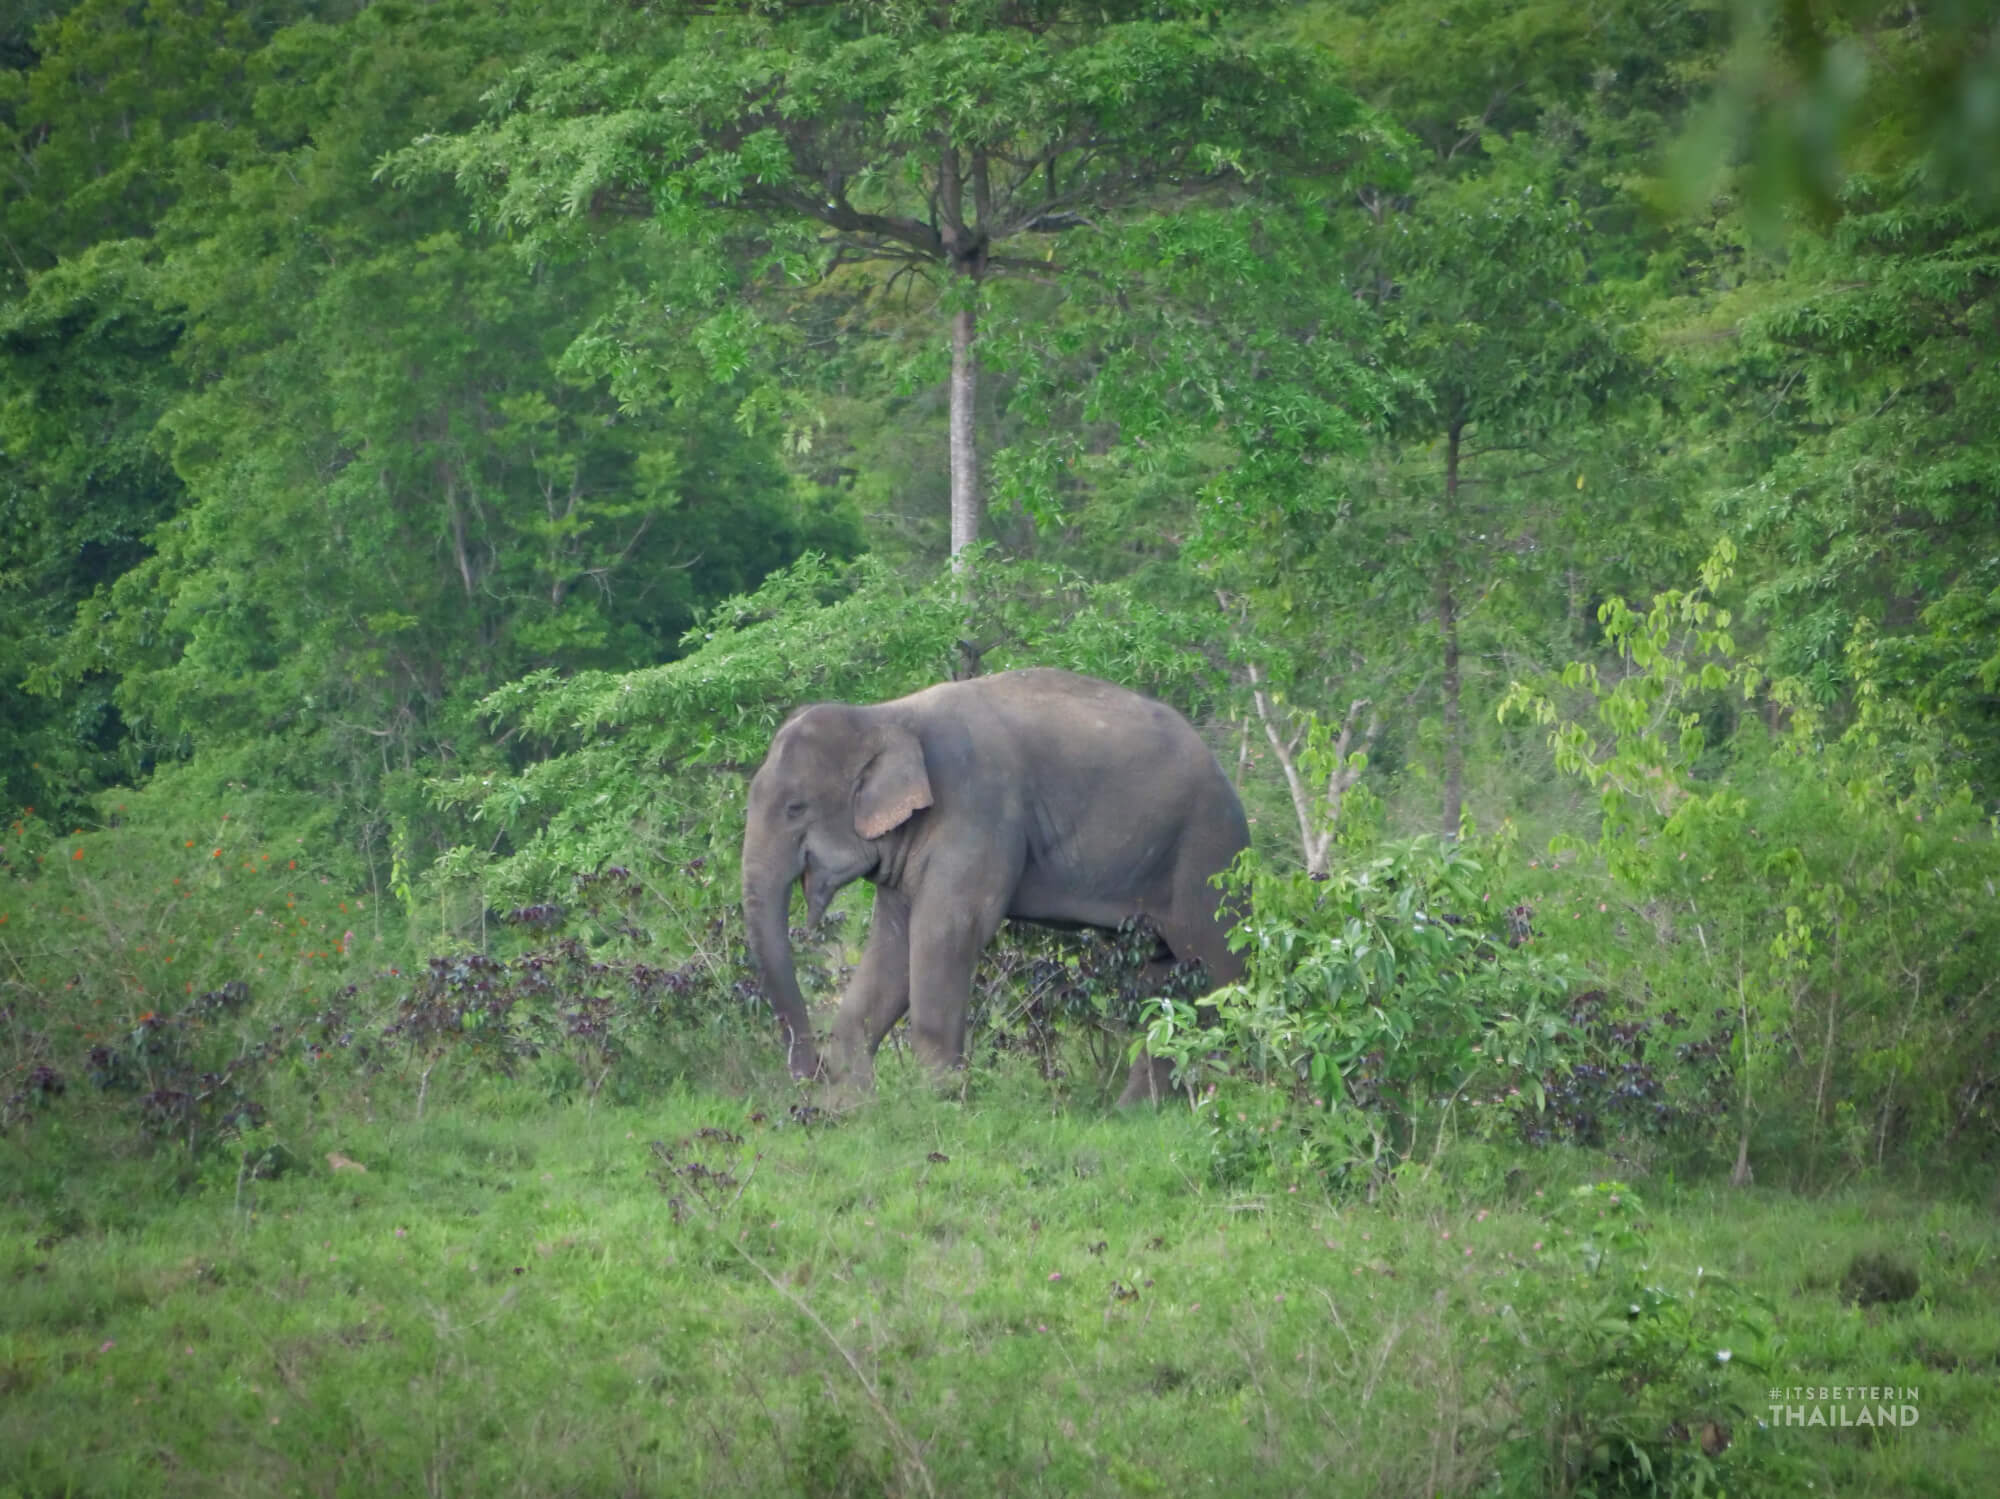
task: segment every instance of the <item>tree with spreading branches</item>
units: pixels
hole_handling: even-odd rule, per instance
[[[799,286],[856,262],[935,282],[950,327],[950,547],[955,564],[978,537],[984,512],[975,431],[980,316],[986,284],[996,277],[1057,278],[1066,238],[1118,233],[1121,218],[1206,194],[1251,191],[1273,174],[1335,167],[1363,111],[1313,49],[1255,32],[1256,7],[1233,9],[1225,23],[1212,5],[1050,0],[973,0],[943,5],[755,1],[694,6],[658,23],[626,15],[607,21],[596,46],[518,68],[495,97],[495,116],[464,135],[422,140],[389,163],[397,179],[445,171],[471,193],[482,219],[520,237],[535,252],[566,242],[598,215],[650,217],[675,252],[645,308],[657,342],[701,350],[711,367],[742,368],[756,324],[743,315],[776,286]],[[609,340],[612,359],[632,371],[630,327]]]

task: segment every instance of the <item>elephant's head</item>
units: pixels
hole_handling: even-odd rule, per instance
[[[781,727],[751,784],[742,859],[744,914],[751,953],[787,1039],[789,1068],[796,1077],[814,1076],[820,1068],[788,940],[788,917],[792,884],[797,880],[806,891],[808,924],[816,924],[839,888],[874,871],[881,858],[878,841],[933,801],[922,748],[914,733],[874,709],[822,703],[798,711]]]

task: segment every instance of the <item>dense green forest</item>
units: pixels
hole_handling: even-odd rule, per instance
[[[2000,1163],[2000,28],[1982,0],[24,0],[0,19],[0,1131],[23,1228],[14,1281],[93,1222],[75,1205],[82,1163],[197,1199],[207,1191],[245,1232],[311,1140],[422,1160],[462,1185],[533,1158],[494,1125],[530,1100],[639,1111],[670,1095],[689,1137],[648,1163],[673,1220],[736,1225],[753,1163],[704,1099],[779,1087],[782,1060],[746,957],[737,872],[748,775],[793,707],[1062,665],[1149,692],[1188,714],[1250,813],[1246,965],[1216,1004],[1147,988],[1129,931],[1110,940],[1009,929],[977,978],[974,1070],[993,1121],[1079,1106],[1085,1132],[1137,1036],[1172,1057],[1193,1104],[1141,1153],[1160,1204],[1189,1188],[1183,1230],[1131,1208],[1133,1244],[1193,1243],[1205,1192],[1305,1194],[1333,1215],[1299,1240],[1358,1255],[1353,1275],[1393,1272],[1337,1220],[1447,1163],[1526,1214],[1576,1153],[1719,1192],[1887,1189],[1990,1205]],[[1570,1223],[1603,1240],[1575,1281],[1515,1282],[1525,1357],[1452,1415],[1427,1469],[1354,1476],[1355,1492],[1713,1492],[1767,1473],[1719,1412],[1724,1370],[1698,1350],[1763,1314],[1658,1289],[1631,1189],[1586,1187],[1506,1260],[1541,1256]],[[975,1491],[1026,1472],[1013,1429],[957,1458],[900,1426],[925,1388],[872,1378],[804,1298],[817,1252],[741,1231],[678,1266],[758,1271],[845,1362],[789,1385],[768,1474],[720,1438],[655,1473],[747,1492]],[[967,1199],[1096,1234],[1049,1184],[1095,1175],[1111,1134],[1046,1147],[1059,1168],[999,1166],[1002,1125],[885,1100],[874,1124],[935,1134],[922,1180],[968,1151],[997,1173]],[[1412,1300],[1365,1336],[1447,1346],[1417,1282],[1461,1273],[1440,1218],[1400,1220]],[[865,902],[795,934],[816,1005],[857,961]],[[1273,1492],[1318,1482],[1318,1460],[1275,1436],[1255,1454],[1176,1456],[1161,1473],[1268,1464]],[[61,1442],[20,1491],[156,1491],[168,1469],[66,1468]],[[81,1367],[0,1327],[0,1395]],[[1132,1365],[1177,1440],[1208,1375]],[[1256,1384],[1268,1430],[1316,1421],[1311,1381]],[[1990,1418],[1948,1411],[1935,1472],[1966,1475]],[[1990,1305],[1990,1261],[1925,1260],[1926,1284]],[[547,1196],[649,1245],[657,1226],[621,1198]],[[570,1114],[521,1125],[553,1158],[605,1148]],[[1584,1357],[1568,1331],[1598,1291],[1631,1309]],[[355,1211],[401,1240],[411,1201],[356,1187]],[[1898,1492],[1888,1469],[1813,1468],[1830,1492]],[[807,1160],[831,1127],[809,1092],[787,1107]],[[347,1492],[420,1481],[411,1466],[343,1469]],[[1992,1348],[1911,1365],[1991,1379]],[[43,1291],[60,1328],[99,1270]],[[1046,1333],[1059,1314],[1038,1298],[998,1318]],[[530,1461],[597,1485],[561,1441]],[[690,1348],[728,1345],[746,1292]],[[410,1145],[377,1121],[447,1120]]]
[[[125,1009],[168,1003],[167,928],[197,966],[181,993],[251,977],[227,876],[260,875],[274,847],[368,909],[365,938],[297,950],[384,967],[417,951],[520,945],[495,915],[555,903],[608,863],[638,872],[642,908],[588,940],[667,960],[728,903],[743,776],[784,711],[817,697],[868,700],[1007,664],[1067,664],[1158,693],[1199,717],[1252,807],[1263,879],[1342,877],[1427,832],[1494,881],[1518,928],[1638,1025],[1686,1011],[1747,1168],[1753,1125],[1816,1163],[1986,1158],[1995,1143],[1993,813],[2000,800],[2000,352],[1994,34],[1981,6],[1732,9],[1717,3],[1326,3],[1245,7],[118,4],[25,11],[6,37],[0,646],[11,984],[76,981]]]

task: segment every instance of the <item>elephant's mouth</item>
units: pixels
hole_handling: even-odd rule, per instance
[[[808,857],[801,872],[799,883],[806,902],[806,925],[809,930],[818,927],[839,885],[826,877],[826,872]]]
[[[806,923],[808,928],[817,928],[835,895],[853,880],[874,874],[880,863],[879,855],[872,856],[857,868],[831,869],[807,854],[799,878],[799,887],[805,896],[807,910]]]

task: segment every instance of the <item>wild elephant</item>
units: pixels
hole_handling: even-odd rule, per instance
[[[1211,880],[1249,842],[1245,813],[1221,766],[1187,720],[1168,706],[1113,684],[1059,670],[1027,669],[941,685],[876,705],[816,704],[795,711],[779,729],[750,787],[742,863],[744,912],[751,951],[782,1028],[793,1075],[870,1085],[876,1048],[906,1012],[917,1057],[939,1069],[963,1060],[972,977],[978,956],[1005,918],[1110,929],[1137,913],[1151,917],[1176,959],[1199,959],[1215,982],[1239,978],[1242,962],[1224,943],[1228,915]],[[821,1057],[806,1014],[786,933],[792,886],[804,886],[809,923],[817,923],[836,891],[863,877],[876,885],[871,931]],[[1168,1080],[1166,1064],[1139,1054],[1120,1102],[1161,1096]]]

